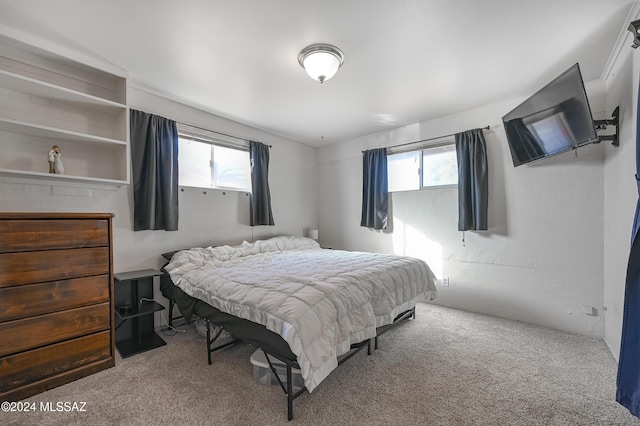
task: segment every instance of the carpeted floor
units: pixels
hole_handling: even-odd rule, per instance
[[[294,401],[294,420],[286,422],[286,399],[279,387],[269,387],[255,383],[249,358],[255,349],[244,343],[215,353],[213,366],[207,365],[204,339],[191,326],[186,332],[164,337],[168,345],[124,360],[118,358],[115,367],[30,398],[37,408],[35,412],[0,413],[0,425],[66,425],[70,424],[113,425],[238,425],[291,424],[318,425],[402,425],[417,424],[442,425],[640,425],[640,421],[615,402],[616,363],[603,341],[511,321],[421,303],[417,308],[417,319],[408,321],[382,336],[379,349],[369,356],[363,350],[335,371],[311,394],[306,393]],[[47,412],[39,410],[40,402],[86,402],[85,412]]]

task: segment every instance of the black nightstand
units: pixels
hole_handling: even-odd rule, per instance
[[[154,312],[162,310],[166,308],[153,300],[153,277],[163,275],[160,271],[152,269],[136,270],[138,271],[123,272],[114,274],[115,288],[116,346],[120,354],[124,358],[165,345],[166,343],[154,330]]]

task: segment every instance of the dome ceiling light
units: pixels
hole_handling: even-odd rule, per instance
[[[327,80],[333,77],[344,62],[344,55],[342,51],[333,45],[319,43],[307,46],[298,54],[298,61],[310,77],[322,83]]]

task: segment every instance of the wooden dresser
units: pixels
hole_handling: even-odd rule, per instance
[[[64,384],[113,366],[115,362],[114,348],[115,340],[113,310],[112,213],[0,213],[0,401],[16,401]]]

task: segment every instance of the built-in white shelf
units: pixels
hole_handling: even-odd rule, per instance
[[[83,176],[66,175],[52,174],[40,172],[25,171],[8,169],[0,169],[0,175],[6,182],[13,183],[28,183],[35,184],[57,186],[55,185],[70,186],[93,187],[100,189],[115,189],[123,185],[129,184],[124,180],[98,178]]]
[[[113,139],[56,128],[31,123],[27,123],[0,117],[0,131],[4,131],[12,133],[27,135],[39,138],[53,139],[57,140],[76,141],[90,143],[101,143],[127,145],[126,141]]]
[[[23,76],[8,71],[0,70],[0,86],[15,91],[65,102],[81,104],[86,107],[100,109],[112,113],[120,110],[126,107],[125,105],[106,99],[51,84],[46,82]]]
[[[129,110],[127,104],[127,76],[125,71],[106,71],[68,57],[68,51],[60,55],[52,45],[38,46],[0,34],[0,148],[4,154],[0,158],[0,182],[22,182],[58,186],[74,186],[118,187],[130,183]],[[47,155],[52,145],[60,145],[65,174],[48,174]]]

